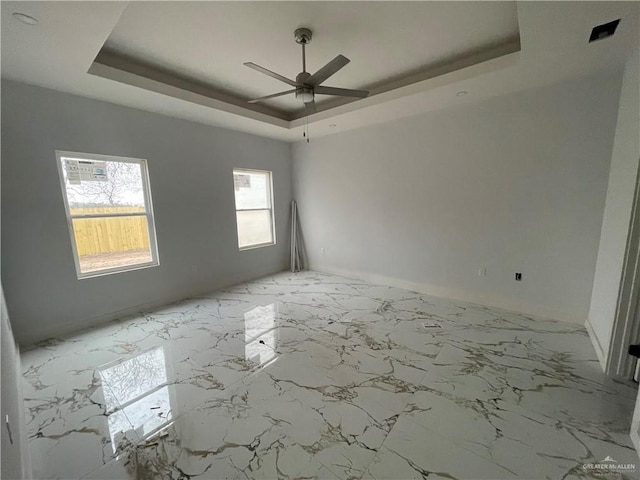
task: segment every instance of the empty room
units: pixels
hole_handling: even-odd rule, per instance
[[[181,480],[316,479],[410,480],[640,479],[640,183],[640,2],[275,1],[1,2],[1,278],[2,282],[1,479]]]

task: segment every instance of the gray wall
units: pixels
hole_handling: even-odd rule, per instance
[[[2,368],[1,383],[1,460],[0,477],[4,480],[31,478],[29,470],[28,449],[26,442],[26,437],[21,384],[21,372],[19,351],[15,342],[5,303],[4,295],[0,286],[1,355]],[[4,422],[8,415],[12,436],[11,439]]]
[[[300,223],[312,268],[410,288],[438,295],[469,300],[573,322],[585,322],[589,307],[613,142],[622,72],[583,78],[393,122],[316,139],[293,145],[294,192],[299,205]],[[523,272],[523,282],[514,282],[514,272]],[[486,277],[478,276],[478,269],[486,267]]]
[[[281,270],[287,266],[289,204],[291,200],[291,152],[288,144],[259,137],[230,131],[8,81],[2,82],[2,277],[16,337],[20,343],[27,343],[107,319],[138,306],[167,302]],[[60,150],[143,158],[148,161],[159,251],[160,267],[80,280],[76,276],[54,152]],[[236,167],[273,170],[277,245],[239,252],[237,242],[232,171]]]
[[[639,55],[636,51],[625,68],[619,102],[619,107],[606,200],[590,308],[587,325],[600,360],[604,369],[609,352],[621,283],[621,278],[624,264],[640,157],[640,66]]]

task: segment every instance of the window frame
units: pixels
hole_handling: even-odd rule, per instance
[[[232,171],[232,178],[234,182],[234,204],[236,215],[235,214],[237,243],[239,251],[243,251],[248,250],[276,245],[275,213],[273,187],[273,171],[265,170],[234,167]],[[235,191],[235,180],[233,177],[237,173],[249,173],[268,174],[269,202],[269,208],[262,208],[240,209],[237,206]],[[263,211],[267,209],[270,213],[270,224],[272,241],[258,244],[253,244],[242,247],[240,245],[240,239],[238,229],[238,222],[237,211]]]
[[[159,259],[156,234],[147,160],[138,158],[76,152],[55,150],[59,178],[73,255],[77,278],[82,279],[91,278],[159,266]],[[145,212],[138,212],[107,214],[98,213],[92,214],[73,215],[70,210],[66,185],[63,170],[62,158],[68,158],[84,160],[140,164],[143,195],[145,206]],[[131,265],[102,269],[84,273],[81,271],[77,245],[73,224],[73,219],[92,218],[106,218],[129,217],[132,216],[145,216],[147,221],[147,227],[149,238],[149,245],[152,261]]]

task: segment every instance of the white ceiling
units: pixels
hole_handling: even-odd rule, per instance
[[[341,52],[352,61],[324,84],[347,88],[373,88],[371,97],[346,104],[328,102],[308,119],[312,136],[319,136],[526,89],[601,70],[620,69],[638,43],[638,2],[403,2],[2,2],[2,77],[155,112],[288,141],[300,141],[303,119],[288,120],[285,116],[298,106],[292,98],[280,99],[256,110],[246,109],[245,98],[288,90],[288,86],[241,65],[250,60],[291,78],[301,70],[300,48],[293,40],[293,29],[303,26],[313,29],[314,37],[307,50],[308,69],[312,72]],[[590,44],[586,42],[593,26],[622,17],[616,36]],[[104,46],[110,54],[126,55],[132,65],[142,62],[143,70],[93,61]],[[41,20],[37,26],[27,26],[11,18],[14,11],[30,14]],[[169,72],[174,80],[163,80],[155,70]],[[200,89],[180,84],[182,80],[201,85]],[[456,93],[462,89],[470,93],[459,98]],[[214,91],[232,95],[228,101]]]

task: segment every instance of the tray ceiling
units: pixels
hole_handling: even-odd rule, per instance
[[[9,79],[216,126],[288,141],[302,139],[303,125],[309,124],[312,136],[320,136],[463,104],[606,70],[620,71],[632,52],[638,49],[639,2],[315,2],[311,1],[289,2],[4,2],[0,3],[2,17],[1,40],[2,78]],[[312,72],[340,53],[352,61],[324,84],[330,86],[371,90],[371,96],[353,101],[318,97],[319,112],[305,117],[292,95],[253,106],[246,100],[287,89],[286,85],[243,66],[248,60],[292,78],[301,70],[300,47],[294,42],[293,31],[300,26],[313,29],[313,39],[307,50],[308,70]],[[592,27],[621,18],[616,35],[594,43],[587,43]],[[24,25],[12,15],[18,11],[39,19],[38,25]]]
[[[248,69],[242,62],[251,61],[293,79],[302,70],[300,46],[294,42],[293,31],[299,27],[310,27],[313,32],[313,40],[307,48],[307,71],[314,72],[340,53],[351,59],[350,63],[327,81],[326,85],[356,89],[371,89],[374,94],[405,84],[417,75],[474,55],[508,45],[512,52],[520,47],[516,2],[134,2],[127,7],[102,48],[103,60],[108,53],[112,62],[119,57],[121,68],[130,69],[144,65],[148,76],[155,79],[154,71],[210,89],[211,93],[229,96],[248,108],[246,100],[288,89],[287,85]],[[269,110],[259,109],[283,118],[294,119],[302,107],[293,95],[263,102]],[[319,96],[317,100],[319,107],[331,104],[335,97]]]

